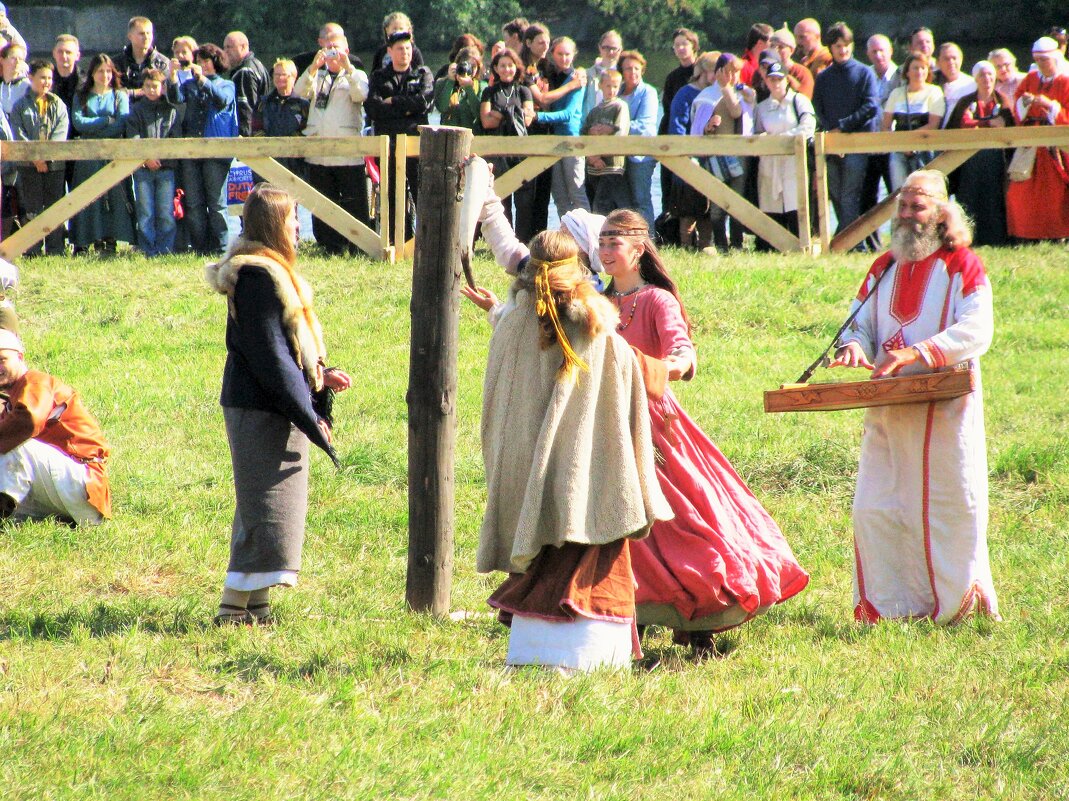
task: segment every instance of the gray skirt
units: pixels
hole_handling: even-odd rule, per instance
[[[252,409],[223,407],[224,421],[231,452],[236,494],[236,508],[232,528],[229,572],[257,573],[300,569],[308,499],[308,438],[284,417],[270,412]]]

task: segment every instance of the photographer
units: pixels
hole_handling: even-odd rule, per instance
[[[368,76],[351,64],[347,39],[338,35],[331,38],[329,46],[319,51],[308,68],[296,82],[293,93],[309,101],[308,120],[303,132],[304,136],[353,137],[361,135],[364,123],[363,104],[368,94]],[[370,225],[364,159],[360,156],[324,156],[307,158],[308,183],[366,225]],[[355,247],[342,235],[318,218],[313,217],[313,232],[316,240],[328,254],[346,254]]]
[[[483,85],[479,77],[482,73],[482,64],[478,52],[475,48],[464,47],[458,52],[455,61],[449,65],[446,75],[436,81],[434,91],[434,103],[441,116],[441,124],[474,129],[477,133],[480,129],[480,101]]]

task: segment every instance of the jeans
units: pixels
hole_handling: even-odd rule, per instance
[[[625,172],[630,188],[633,203],[636,209],[640,212],[647,222],[650,231],[653,232],[656,215],[653,210],[652,193],[653,174],[657,164],[656,160],[651,157],[641,161],[634,161],[629,158],[626,163]]]
[[[185,214],[191,246],[196,253],[203,255],[221,254],[226,250],[228,242],[226,199],[227,181],[231,159],[191,159],[183,162],[183,184],[185,191]]]
[[[827,174],[828,192],[838,221],[837,232],[842,231],[860,216],[861,194],[869,158],[868,154],[850,154],[842,156],[827,156]]]
[[[597,175],[596,190],[592,205],[592,210],[595,214],[606,215],[619,208],[628,208],[632,200],[631,192],[625,175],[619,174]]]
[[[176,226],[173,210],[173,200],[175,192],[175,176],[173,168],[161,168],[154,171],[144,168],[138,169],[133,175],[138,230],[137,234],[138,246],[146,256],[166,255],[172,253],[174,249]]]
[[[562,217],[568,212],[579,207],[589,211],[589,202],[584,189],[585,173],[585,157],[564,157],[552,166],[551,188],[553,200],[557,209],[558,216]]]
[[[900,152],[890,153],[889,169],[892,191],[899,189],[912,172],[921,169],[934,158],[934,153],[930,151],[920,151],[910,154]]]

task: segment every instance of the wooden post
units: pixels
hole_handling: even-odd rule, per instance
[[[800,247],[808,255],[813,255],[811,232],[810,183],[809,167],[807,160],[808,143],[804,135],[800,134],[795,137],[794,145],[797,192],[797,213]]]
[[[828,253],[831,239],[829,199],[827,181],[827,156],[825,150],[825,135],[819,131],[814,138],[815,151],[814,158],[814,179],[816,183],[816,198],[818,221],[818,230],[820,250],[821,254]]]
[[[411,313],[410,377],[407,397],[409,430],[408,465],[409,493],[409,542],[406,599],[411,609],[441,616],[448,613],[453,559],[454,485],[459,299],[459,288],[462,278],[459,241],[461,166],[469,154],[473,133],[461,127],[421,127],[416,250],[414,256]],[[398,145],[399,161],[404,156]]]

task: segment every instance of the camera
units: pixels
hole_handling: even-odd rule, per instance
[[[327,58],[335,58],[338,54],[338,50],[335,48],[329,48],[324,51],[324,56]]]
[[[746,85],[745,84],[740,82],[740,83],[735,84],[735,90],[740,92],[744,89]]]
[[[459,77],[471,77],[474,73],[474,66],[473,62],[466,60],[457,63],[455,73]]]

